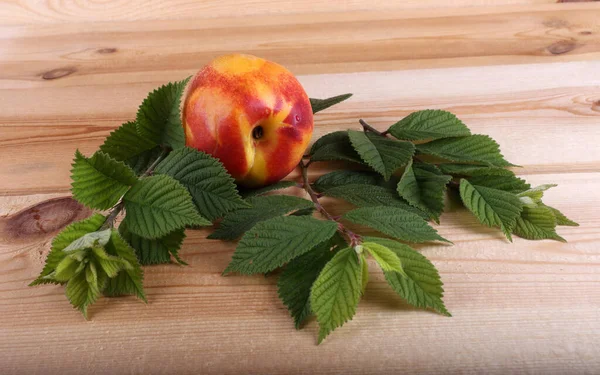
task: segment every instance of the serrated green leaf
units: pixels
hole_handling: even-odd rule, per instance
[[[291,213],[290,212],[290,216],[312,216],[315,211],[315,207],[307,207],[309,208],[305,208],[297,210]]]
[[[142,103],[138,110],[136,120],[137,126],[137,130],[139,134],[157,144],[170,147],[174,150],[185,147],[185,136],[181,120],[180,110],[181,96],[189,78],[181,81],[168,83],[150,93]]]
[[[495,226],[500,227],[508,239],[512,241],[511,230],[514,226],[523,208],[523,204],[515,194],[491,188],[474,185],[462,178],[460,185],[460,195],[462,200],[465,205],[478,219],[483,224],[490,227]]]
[[[371,132],[347,131],[352,145],[365,163],[383,176],[385,180],[389,180],[392,174],[399,168],[408,163],[411,159],[415,151],[415,147],[411,142],[400,141],[381,136]]]
[[[351,93],[344,94],[324,99],[309,98],[312,109],[313,114],[317,113],[341,102],[346,100],[352,96]]]
[[[434,165],[420,163],[415,165],[410,161],[404,172],[400,181],[397,186],[397,191],[400,196],[408,201],[408,203],[421,210],[430,213],[432,217],[439,221],[439,217],[443,211],[444,207],[444,194],[446,190],[446,186],[453,177],[444,175]]]
[[[311,148],[310,153],[310,162],[323,161],[347,161],[360,164],[364,164],[364,162],[352,146],[347,131],[338,131],[326,134],[316,141]]]
[[[255,189],[243,188],[238,187],[240,190],[240,195],[245,199],[253,197],[258,196],[274,191],[288,188],[297,185],[297,183],[293,181],[280,181],[273,184],[260,188]]]
[[[111,132],[100,147],[101,151],[118,161],[122,161],[131,166],[135,166],[139,160],[153,149],[158,146],[158,144],[140,135],[137,131],[137,126],[135,122],[126,122],[118,128]]]
[[[234,180],[227,172],[220,161],[204,153],[191,148],[186,147],[170,153],[168,157],[159,164],[155,170],[155,174],[163,174],[171,176],[188,189],[200,214],[212,221],[230,211],[249,206],[238,193]]]
[[[97,263],[107,275],[109,278],[113,278],[123,269],[132,267],[128,262],[123,259],[116,256],[109,255],[104,249],[105,248],[93,247],[92,251],[95,257],[95,260]]]
[[[467,177],[467,179],[472,185],[482,186],[505,191],[513,193],[518,193],[528,189],[532,186],[524,180],[518,177],[514,176],[474,176],[472,177]]]
[[[45,277],[55,271],[58,264],[68,255],[63,250],[74,241],[88,233],[96,231],[103,225],[106,219],[102,214],[95,214],[88,218],[71,224],[64,229],[53,239],[51,249],[47,257],[45,265],[38,278],[28,285],[32,286],[49,283],[62,283]]]
[[[186,188],[170,176],[164,175],[157,175],[139,180],[123,197],[127,214],[124,221],[131,232],[140,236],[151,239],[162,237],[171,232],[189,225],[210,225],[211,222],[199,215],[189,193]]]
[[[107,280],[106,275],[98,271],[92,261],[86,265],[85,271],[77,273],[68,282],[65,291],[67,297],[74,307],[81,311],[85,318],[87,319],[87,308],[97,300],[100,295],[102,289],[105,285]]]
[[[388,129],[388,133],[399,139],[410,140],[433,140],[442,138],[468,136],[472,134],[466,125],[453,114],[449,112],[441,110],[422,110],[414,112],[398,122],[394,124]]]
[[[314,208],[313,202],[302,198],[292,196],[280,195],[273,195],[269,196],[260,196],[247,199],[251,207],[234,211],[226,215],[216,231],[208,236],[209,239],[234,240],[238,238],[253,227],[259,222],[289,213],[297,210]]]
[[[127,225],[123,223],[119,228],[119,233],[131,246],[135,250],[137,257],[142,265],[171,263],[171,254],[180,264],[184,264],[178,256],[178,252],[186,236],[184,228],[175,230],[162,237],[155,239],[147,239],[132,233],[127,229]]]
[[[536,240],[551,239],[563,242],[567,241],[555,232],[556,223],[556,218],[552,211],[547,207],[543,206],[533,207],[524,206],[520,216],[517,218],[513,233],[520,237],[531,240]]]
[[[383,187],[363,184],[349,184],[328,189],[323,192],[323,194],[330,197],[342,199],[358,207],[387,206],[396,207],[411,212],[425,219],[430,219],[429,215],[418,209],[411,206],[394,191]]]
[[[351,248],[345,248],[337,253],[325,266],[314,283],[311,290],[310,299],[311,306],[317,317],[320,329],[318,342],[321,343],[326,336],[336,328],[341,326],[355,315],[356,309],[361,296],[362,278],[362,268],[359,262],[356,252]]]
[[[136,183],[137,178],[133,170],[123,163],[115,160],[106,154],[100,151],[96,152],[91,158],[86,158],[77,149],[71,171],[72,187],[72,191],[74,198],[83,204],[91,208],[102,210],[107,209],[115,205],[130,187]]]
[[[110,229],[88,233],[77,239],[62,250],[67,253],[90,248],[97,246],[103,247],[109,241],[110,237]]]
[[[369,242],[367,241],[362,243],[363,248],[374,258],[383,271],[392,272],[397,272],[401,274],[405,275],[401,262],[397,255],[391,250],[385,246],[375,242]]]
[[[493,139],[486,135],[472,135],[467,137],[451,138],[437,140],[422,144],[416,146],[418,152],[457,162],[468,162],[481,163],[486,165],[499,167],[512,166],[512,164],[505,160],[500,151],[499,146]]]
[[[337,223],[330,221],[325,221],[305,216],[289,216],[285,217],[277,217],[257,223],[254,227],[244,234],[235,251],[231,262],[223,273],[238,272],[244,274],[266,273],[280,267],[287,262],[311,250],[333,236],[337,229]]]
[[[514,173],[511,171],[502,167],[484,166],[468,164],[463,164],[443,163],[438,165],[438,167],[444,174],[448,174],[456,176],[514,176]]]
[[[367,171],[337,170],[320,176],[312,185],[316,191],[322,192],[335,187],[353,184],[376,185],[380,185],[384,184],[384,179],[378,173]]]
[[[364,241],[377,243],[388,248],[396,254],[401,261],[405,275],[395,272],[384,272],[385,278],[394,291],[411,305],[420,308],[430,308],[446,316],[451,316],[444,304],[442,299],[444,291],[442,283],[438,272],[434,265],[424,256],[407,245],[389,239],[374,237],[363,237]]]
[[[554,215],[555,216],[557,225],[562,226],[579,226],[579,224],[571,220],[562,213],[562,212],[555,208],[548,206],[543,205],[546,207],[550,209]]]
[[[363,252],[361,255],[360,253],[361,265],[361,295],[364,295],[369,281],[369,269],[367,260]]]
[[[67,256],[62,259],[62,260],[57,266],[55,271],[53,275],[54,280],[61,282],[66,282],[75,275],[79,268],[80,264],[81,263],[71,257]]]
[[[106,249],[107,253],[111,255],[116,256],[128,263],[130,267],[127,267],[119,272],[116,277],[109,279],[106,287],[103,292],[107,296],[134,295],[147,303],[143,287],[143,279],[144,275],[137,258],[134,250],[120,235],[117,230],[113,229],[111,233],[111,241],[107,244]]]
[[[303,322],[313,313],[310,304],[310,291],[314,282],[325,265],[333,256],[338,249],[345,242],[338,235],[334,235],[331,239],[319,245],[314,249],[294,259],[287,264],[280,276],[277,284],[279,297],[286,306],[294,320],[296,329],[300,329]]]
[[[396,207],[375,206],[369,207],[357,208],[345,214],[343,218],[357,224],[367,226],[395,238],[406,241],[418,243],[430,241],[439,241],[450,242],[439,235],[435,229],[429,226],[427,222],[415,214]]]

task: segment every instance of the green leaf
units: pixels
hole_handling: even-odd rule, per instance
[[[481,223],[490,227],[495,226],[500,227],[508,239],[512,241],[510,233],[516,222],[523,208],[522,203],[515,194],[491,188],[474,185],[462,178],[460,185],[460,195],[462,200],[465,205],[478,219]]]
[[[106,247],[106,251],[111,255],[116,256],[128,263],[130,267],[127,267],[119,272],[116,277],[109,279],[104,294],[108,296],[134,295],[147,303],[143,287],[143,279],[144,275],[137,258],[134,250],[120,235],[117,230],[113,229],[111,233],[111,240]]]
[[[416,146],[418,152],[439,157],[445,159],[458,162],[468,162],[481,163],[486,165],[499,167],[512,166],[512,164],[505,160],[500,151],[499,146],[493,139],[486,135],[472,135],[467,137],[442,139],[422,144]]]
[[[444,194],[446,190],[446,186],[452,177],[447,175],[443,175],[435,166],[428,164],[413,164],[411,161],[405,170],[403,175],[397,186],[397,191],[400,196],[405,199],[413,206],[428,213],[438,221],[441,214],[444,208]]]
[[[348,185],[340,186],[329,189],[323,192],[324,195],[331,197],[342,199],[358,207],[387,206],[400,208],[413,213],[425,219],[430,219],[429,215],[418,209],[411,206],[394,191],[383,187],[363,184],[350,184]]]
[[[75,199],[88,207],[103,210],[107,209],[116,204],[123,195],[137,180],[134,171],[122,162],[116,161],[106,154],[100,151],[96,152],[91,158],[85,158],[77,149],[71,171],[72,185],[72,192]]]
[[[438,272],[434,265],[425,257],[421,254],[408,246],[389,239],[374,237],[363,237],[364,241],[377,243],[391,250],[397,255],[401,262],[405,273],[404,275],[396,272],[384,272],[385,278],[394,291],[411,305],[420,308],[430,308],[446,316],[451,316],[444,304],[442,299],[444,291],[442,283]]]
[[[364,295],[369,281],[369,269],[367,260],[363,252],[361,255],[360,253],[360,260],[362,269],[361,272],[361,295]]]
[[[532,188],[531,189],[529,183],[527,189],[522,189],[518,195],[520,197],[528,197],[532,199],[535,203],[540,203],[542,198],[545,191],[549,189],[558,186],[555,184],[546,184],[542,185]]]
[[[316,141],[311,148],[310,153],[310,162],[323,161],[347,161],[362,164],[364,164],[361,158],[351,145],[347,131],[338,131],[326,134]]]
[[[320,176],[312,185],[315,190],[322,192],[335,187],[353,184],[376,185],[381,185],[384,181],[381,175],[374,172],[366,171],[336,170]]]
[[[163,174],[171,176],[188,189],[200,214],[212,221],[228,212],[248,205],[239,195],[233,178],[227,172],[220,161],[204,153],[191,148],[186,147],[170,153],[168,157],[159,164],[155,170],[155,174]]]
[[[68,253],[80,250],[89,249],[97,246],[101,247],[105,245],[109,241],[110,237],[110,229],[88,233],[77,239],[70,244],[62,250],[66,253]]]
[[[565,216],[562,212],[555,208],[548,206],[543,205],[546,207],[550,209],[554,215],[555,216],[557,225],[562,226],[579,226],[579,224],[571,220]]]
[[[142,136],[137,131],[137,126],[135,122],[126,122],[118,128],[111,132],[99,150],[118,161],[122,161],[130,166],[134,166],[140,158],[147,154],[158,145],[153,141]]]
[[[361,296],[362,278],[362,268],[360,264],[356,253],[353,248],[346,248],[341,250],[326,264],[313,285],[310,296],[310,302],[313,310],[316,314],[320,329],[318,342],[321,343],[326,336],[336,328],[341,326],[355,315],[356,309]]]
[[[439,235],[435,229],[429,226],[427,222],[417,215],[395,207],[376,206],[374,207],[365,207],[356,209],[344,214],[343,218],[354,223],[370,227],[380,232],[401,240],[418,243],[437,240],[446,242],[450,242]]]
[[[410,161],[415,151],[415,146],[411,143],[392,139],[375,134],[371,132],[347,131],[353,147],[358,153],[364,162],[383,176],[385,180],[389,180],[391,176],[396,170]]]
[[[526,181],[518,177],[514,176],[474,176],[466,178],[472,185],[482,186],[505,191],[513,193],[518,193],[528,189],[531,187]]]
[[[139,260],[142,265],[171,263],[171,254],[179,263],[183,262],[178,258],[178,252],[186,236],[184,228],[177,229],[160,238],[154,239],[147,239],[132,233],[128,230],[126,224],[121,224],[119,231],[121,235],[133,248]]]
[[[398,122],[392,125],[388,130],[390,134],[399,139],[410,140],[433,140],[442,138],[468,136],[472,134],[466,125],[453,114],[449,112],[441,110],[422,110],[414,112]]]
[[[151,92],[138,109],[136,120],[137,126],[137,130],[139,134],[157,144],[170,147],[174,150],[185,147],[185,136],[180,114],[180,108],[181,96],[189,78],[181,81],[169,83]]]
[[[168,151],[159,146],[157,146],[127,161],[126,164],[129,165],[136,174],[136,175],[140,175],[144,174],[151,165],[164,153]]]
[[[385,246],[375,242],[363,242],[362,246],[374,258],[383,271],[393,272],[397,272],[401,274],[405,275],[401,262],[397,255],[391,250]]]
[[[106,283],[106,275],[96,269],[94,262],[91,262],[86,265],[85,271],[78,273],[68,281],[65,292],[67,297],[73,306],[81,311],[85,318],[87,319],[87,308],[97,300],[100,295],[102,289]]]
[[[223,274],[237,272],[244,274],[266,273],[280,267],[287,262],[309,251],[333,236],[337,229],[337,223],[330,221],[325,221],[305,216],[275,217],[258,223],[243,236],[234,252],[232,260]]]
[[[92,251],[98,264],[107,275],[110,279],[116,277],[119,272],[120,271],[126,268],[130,268],[132,267],[128,262],[123,259],[116,256],[110,255],[103,248],[95,247]]]
[[[32,286],[49,283],[61,283],[54,280],[46,278],[44,278],[55,271],[58,265],[67,255],[63,250],[74,241],[88,233],[96,231],[103,225],[106,219],[102,214],[95,214],[88,218],[71,224],[64,229],[53,239],[51,249],[47,257],[45,265],[38,278],[28,285]]]
[[[79,270],[80,264],[77,260],[70,256],[66,256],[57,266],[53,278],[57,281],[62,282],[66,282],[74,276]]]
[[[146,238],[152,239],[161,237],[177,229],[182,228],[186,225],[210,225],[210,222],[198,214],[191,197],[186,188],[172,178],[166,175],[157,175],[140,180],[124,196],[125,207],[127,214],[124,221],[131,232]]]
[[[520,217],[517,218],[513,233],[520,237],[531,240],[536,240],[551,239],[563,242],[567,241],[557,234],[555,230],[556,224],[556,218],[552,211],[547,207],[543,206],[533,207],[527,207],[526,205],[521,213]]]
[[[260,188],[255,189],[241,188],[240,193],[245,199],[253,197],[262,195],[274,191],[288,188],[298,185],[293,181],[280,181],[273,184]]]
[[[338,235],[334,235],[331,239],[319,245],[314,249],[294,259],[287,264],[280,276],[277,284],[279,297],[287,307],[294,320],[296,329],[300,329],[303,322],[313,313],[310,304],[310,293],[312,285],[327,262],[332,258],[336,251],[344,242]]]
[[[458,176],[514,176],[514,173],[511,171],[502,167],[483,166],[468,164],[463,164],[443,163],[438,165],[438,167],[444,174],[448,174]]]
[[[312,109],[313,113],[314,114],[328,108],[341,102],[346,100],[352,96],[351,92],[346,94],[343,94],[325,99],[321,99],[309,98]]]
[[[310,216],[314,213],[315,209],[315,207],[310,207],[306,208],[300,209],[291,213],[290,212],[290,216]]]
[[[293,211],[304,209],[310,209],[314,208],[313,202],[302,198],[292,196],[280,195],[271,195],[269,196],[260,196],[247,199],[251,207],[238,210],[227,214],[221,222],[217,230],[208,236],[209,239],[234,240],[238,238],[257,224],[262,221],[283,215]]]

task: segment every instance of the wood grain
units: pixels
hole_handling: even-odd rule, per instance
[[[318,2],[218,1],[15,1],[0,1],[0,315],[0,365],[3,373],[328,373],[560,373],[600,373],[600,147],[600,24],[600,3],[558,3],[544,0],[375,1]],[[21,227],[19,223],[42,202],[68,196],[70,164],[75,148],[90,155],[113,128],[135,116],[136,107],[149,90],[168,81],[184,78],[217,54],[239,51],[254,53],[283,63],[295,72],[310,95],[317,98],[353,91],[353,99],[316,116],[315,138],[330,131],[357,126],[361,117],[381,129],[414,110],[439,107],[455,112],[475,131],[497,138],[507,159],[524,167],[515,171],[533,184],[558,182],[560,186],[547,192],[547,201],[581,224],[580,228],[559,228],[568,243],[517,240],[508,244],[498,231],[484,227],[450,201],[438,230],[456,246],[418,246],[440,269],[446,292],[446,300],[452,319],[410,308],[392,293],[373,263],[371,281],[355,318],[317,347],[315,321],[297,332],[276,294],[275,278],[220,276],[236,244],[206,240],[207,231],[190,231],[181,254],[191,266],[147,266],[145,282],[150,302],[147,306],[132,298],[103,299],[91,308],[92,321],[86,321],[68,304],[60,287],[49,286],[30,288],[26,286],[40,271],[55,228],[40,215],[41,226]],[[68,205],[61,217],[67,221],[84,214]],[[350,206],[331,199],[325,203],[334,212],[342,212]],[[331,165],[315,164],[311,178],[331,169]]]

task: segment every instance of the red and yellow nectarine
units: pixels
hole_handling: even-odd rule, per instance
[[[253,187],[274,183],[289,174],[300,161],[310,141],[313,129],[313,116],[309,98],[296,78],[287,69],[275,63],[251,55],[235,54],[218,57],[203,68],[190,80],[182,104],[182,119],[186,136],[186,145],[210,154],[220,159],[230,174],[242,185]]]

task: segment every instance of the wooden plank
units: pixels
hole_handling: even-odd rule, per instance
[[[230,52],[244,52],[259,55],[286,65],[297,74],[307,74],[444,67],[575,61],[597,59],[600,52],[600,26],[597,22],[600,11],[600,3],[554,4],[541,8],[530,6],[444,9],[411,11],[359,12],[328,14],[284,15],[280,17],[260,16],[243,23],[236,18],[208,20],[200,23],[195,20],[122,22],[16,27],[3,27],[0,34],[6,36],[0,40],[0,77],[5,88],[21,88],[88,85],[91,81],[118,83],[125,77],[126,82],[140,82],[166,75],[181,76],[192,73],[215,56]]]
[[[146,1],[142,4],[134,1],[130,2],[96,3],[71,0],[56,2],[33,3],[16,0],[0,2],[0,24],[5,25],[36,24],[58,24],[88,22],[150,20],[182,20],[187,19],[202,20],[221,17],[243,17],[248,18],[266,14],[277,17],[283,14],[295,14],[325,12],[336,13],[346,11],[401,10],[441,8],[514,5],[518,4],[535,5],[555,3],[555,0],[455,0],[451,1],[435,0],[375,1],[355,0],[340,2],[282,0],[275,3],[264,0],[210,0],[206,1],[178,0],[165,1],[155,0]]]
[[[453,209],[443,216],[439,232],[455,242],[455,246],[431,245],[420,248],[440,269],[446,292],[445,301],[455,317],[447,318],[409,308],[392,294],[375,265],[371,264],[371,283],[354,319],[317,347],[315,321],[311,322],[304,331],[295,331],[286,311],[276,296],[275,278],[219,276],[230,258],[234,245],[205,239],[206,231],[191,231],[181,253],[189,267],[170,265],[147,267],[145,283],[150,301],[148,306],[132,298],[103,299],[91,308],[92,321],[86,322],[65,300],[62,288],[51,286],[31,288],[25,286],[43,266],[39,251],[47,252],[48,241],[38,241],[0,248],[0,263],[5,271],[0,275],[0,334],[4,338],[0,343],[4,372],[79,372],[87,368],[99,373],[114,372],[164,373],[168,372],[237,373],[304,373],[318,370],[325,373],[378,373],[405,370],[422,373],[455,371],[496,373],[525,372],[559,373],[566,370],[579,373],[597,371],[600,365],[596,342],[600,331],[599,251],[600,227],[597,210],[600,205],[600,172],[527,176],[533,184],[561,181],[560,186],[547,192],[547,201],[581,223],[579,228],[562,227],[560,231],[570,242],[565,244],[550,241],[532,242],[518,239],[512,244],[506,242],[498,231],[482,228],[466,211]],[[47,196],[29,198],[0,197],[0,206],[24,207]],[[347,207],[330,201],[329,208],[340,211]]]

